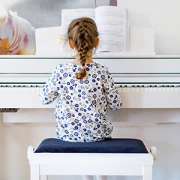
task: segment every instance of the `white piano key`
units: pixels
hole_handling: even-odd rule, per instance
[[[157,87],[153,87],[152,90],[152,92],[157,92]]]
[[[22,91],[22,88],[21,87],[17,87],[17,91],[20,92]]]
[[[153,84],[151,88],[150,85],[135,84],[133,85],[134,84],[128,84],[126,88],[126,84],[121,87],[117,88],[121,95],[124,103],[123,104],[123,108],[180,108],[180,102],[176,100],[180,98],[180,93],[174,93],[176,92],[180,92],[180,87],[175,86],[177,87],[170,86],[172,87],[167,87],[160,85],[159,84],[156,88]],[[0,108],[45,108],[45,106],[43,106],[39,100],[39,94],[42,90],[41,84],[40,86],[34,85],[28,84],[30,85],[25,85],[21,84],[19,88],[17,84],[16,85],[12,85],[9,87],[3,87],[7,85],[5,85],[0,87],[0,100],[1,98],[0,104]],[[55,104],[51,105],[46,106],[46,108],[54,108]],[[167,93],[162,93],[162,92],[166,92]]]
[[[135,92],[140,92],[140,88],[136,87],[135,90]]]
[[[8,90],[9,93],[13,93],[13,88],[11,87],[9,87]]]
[[[174,92],[175,90],[176,89],[172,87],[170,88],[169,89],[170,92]]]
[[[175,87],[174,90],[175,88],[175,92],[179,92],[179,88]]]
[[[153,88],[151,87],[149,87],[148,90],[149,92],[153,92]]]
[[[117,88],[119,92],[123,92],[122,88]]]
[[[37,86],[35,89],[35,92],[39,94],[40,90],[39,86],[38,88]]]
[[[31,87],[30,90],[30,92],[35,92],[35,88],[33,87]]]
[[[31,88],[30,87],[26,87],[26,92],[31,92]]]
[[[127,92],[127,88],[123,87],[122,90],[122,92]]]
[[[0,88],[1,92],[1,93],[5,92],[5,88],[3,87]]]
[[[39,87],[37,88],[36,89],[37,93],[40,93],[42,89]]]
[[[131,92],[131,88],[129,87],[126,88],[127,91],[125,92]]]
[[[14,88],[13,88],[15,93],[17,93],[18,92],[18,88],[16,87]]]
[[[162,88],[158,87],[156,90],[156,92],[161,92],[162,90]]]

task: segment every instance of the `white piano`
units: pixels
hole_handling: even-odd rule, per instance
[[[109,69],[114,79],[116,85],[121,95],[123,102],[123,109],[117,112],[108,112],[109,119],[114,119],[113,116],[119,117],[121,111],[125,113],[128,111],[134,111],[143,112],[157,110],[153,112],[158,114],[165,110],[173,109],[173,111],[180,111],[176,109],[180,107],[180,57],[176,56],[146,56],[124,55],[117,53],[110,54],[108,53],[102,53],[96,55],[93,59],[97,62],[106,65]],[[39,99],[39,93],[47,80],[56,66],[60,63],[72,61],[71,57],[65,54],[60,57],[43,56],[0,56],[0,110],[3,114],[3,122],[8,123],[28,123],[55,122],[53,115],[53,108],[55,107],[55,103],[50,105],[42,105]],[[152,121],[155,124],[162,123],[162,118],[161,121],[156,120],[156,122]],[[148,122],[144,121],[147,124],[153,124]],[[176,123],[180,122],[178,119]]]

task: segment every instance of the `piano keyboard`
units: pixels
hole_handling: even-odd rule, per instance
[[[130,83],[126,84],[122,83],[124,84],[119,83],[115,83],[115,86],[118,88],[180,88],[180,84],[146,84],[148,83],[144,84],[136,84],[138,83],[134,84]],[[45,83],[40,83],[42,84],[0,84],[0,88],[41,88],[43,87]]]
[[[4,112],[2,113],[7,112],[16,112],[20,109],[16,108],[0,108],[0,113],[1,113]]]
[[[180,84],[129,84],[127,85],[116,85],[116,86],[119,90],[119,92],[180,92]]]
[[[159,117],[151,116],[155,112],[160,114],[165,111],[160,109],[160,108],[180,108],[180,61],[179,56],[175,57],[158,56],[152,57],[122,57],[122,54],[114,53],[112,58],[108,52],[105,56],[103,52],[103,57],[100,56],[95,58],[95,61],[108,67],[110,72],[121,95],[123,102],[122,108],[128,108],[118,112],[114,112],[108,111],[109,118],[116,119],[116,121],[126,121],[126,118],[130,118],[136,112],[148,113],[142,116],[144,117],[139,122],[142,124],[149,124],[153,121],[160,123]],[[41,57],[33,56],[1,56],[0,61],[0,112],[7,112],[3,114],[3,122],[11,122],[15,123],[30,122],[54,122],[53,110],[55,106],[56,102],[49,105],[42,105],[39,98],[39,94],[44,84],[48,79],[56,66],[59,64],[72,61],[72,58],[54,57],[49,57],[45,56]],[[119,114],[124,113],[125,116],[120,118]],[[136,123],[132,117],[131,125]],[[156,108],[160,110],[150,109],[148,108]],[[178,112],[178,109],[173,110]],[[139,120],[139,117],[135,117]]]
[[[120,84],[116,83],[116,86],[122,98],[123,102],[123,108],[180,108],[180,100],[179,102],[180,96],[180,84],[130,84],[132,83],[126,84]],[[54,108],[56,103],[46,106],[42,105],[39,99],[39,94],[42,90],[44,83],[36,84],[31,84],[0,84],[0,100],[1,98],[0,104],[1,112],[3,108],[18,108],[16,109],[23,108]]]

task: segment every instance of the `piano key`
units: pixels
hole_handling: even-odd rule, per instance
[[[147,89],[149,90],[147,91],[152,92],[153,90],[153,88],[151,87]]]
[[[158,87],[156,88],[156,92],[161,92],[162,90],[162,88]]]
[[[1,86],[0,91],[1,93],[5,92],[5,88]]]
[[[170,87],[169,90],[170,92],[174,92],[176,90],[172,87]]]
[[[166,88],[162,88],[162,92],[167,92]]]
[[[157,87],[153,87],[155,88],[152,88],[152,92],[157,92]]]
[[[139,89],[141,88],[136,87],[135,90],[135,92],[139,92],[140,90]]]
[[[129,87],[126,88],[127,92],[131,92],[131,88]]]
[[[125,88],[122,88],[122,92],[127,92],[127,88],[123,87]]]
[[[29,87],[27,87],[26,90],[27,92],[31,92],[31,88]]]

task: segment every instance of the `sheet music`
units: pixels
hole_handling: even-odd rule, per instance
[[[99,46],[97,50],[98,51],[117,51],[126,52],[127,50],[127,38],[128,40],[127,33],[127,24],[128,26],[127,19],[127,10],[124,8],[117,7],[111,6],[102,6],[95,9],[95,19],[100,35],[99,34],[100,42]]]
[[[66,41],[65,41],[68,28],[68,27],[72,20],[83,17],[88,17],[93,19],[94,21],[95,19],[95,10],[93,9],[88,8],[90,9],[85,8],[87,9],[63,9],[62,12],[62,50],[65,51],[70,51],[70,49]]]
[[[112,6],[100,6],[102,7],[98,7],[95,9],[66,9],[62,10],[62,44],[61,42],[62,51],[70,51],[70,49],[66,41],[66,36],[69,24],[71,23],[71,21],[77,18],[84,17],[88,17],[94,19],[97,25],[99,33],[100,43],[98,47],[97,51],[102,51],[125,52],[127,51],[128,33],[127,35],[128,30],[127,11],[125,8],[116,7]]]

